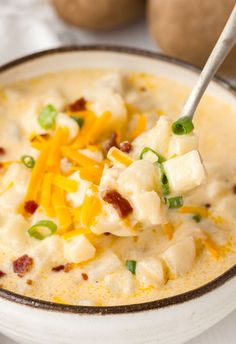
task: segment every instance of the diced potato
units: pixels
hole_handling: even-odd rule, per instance
[[[13,187],[10,188],[6,191],[0,196],[0,208],[5,210],[8,211],[15,213],[17,212],[19,208],[22,204],[24,200],[24,193],[17,190],[13,184]]]
[[[135,212],[135,217],[139,221],[145,224],[157,225],[161,223],[162,223],[161,201],[158,195],[155,191],[151,191],[149,192],[143,192],[139,194],[138,193],[132,198],[133,200],[132,204]]]
[[[137,88],[136,90],[132,90],[126,94],[126,102],[133,107],[139,111],[146,112],[144,111],[149,111],[158,106],[156,98],[150,90],[140,91]]]
[[[10,183],[14,183],[15,187],[16,187],[17,191],[24,192],[26,191],[27,185],[28,180],[30,176],[30,170],[27,168],[22,164],[16,163],[12,163],[8,168],[2,179],[2,181],[3,187],[7,187]]]
[[[182,193],[190,190],[203,183],[205,177],[205,173],[198,151],[194,150],[181,156],[168,160],[163,163],[170,187],[172,193]]]
[[[104,112],[110,112],[112,115],[110,119],[106,125],[107,129],[112,129],[116,128],[118,129],[126,122],[127,116],[127,110],[125,106],[124,102],[122,98],[119,94],[113,92],[105,88],[101,88],[99,89],[95,89],[90,91],[86,97],[91,103],[88,105],[89,109],[93,111],[96,115],[100,117]]]
[[[108,189],[117,189],[117,180],[121,172],[124,171],[125,167],[119,166],[114,166],[110,168],[106,165],[105,165],[102,176],[100,181],[99,190],[101,192]]]
[[[175,155],[182,155],[192,150],[196,150],[198,146],[198,142],[197,138],[194,134],[190,134],[188,135],[183,135],[181,136],[177,135],[173,135],[170,140],[168,152],[168,157],[171,157]]]
[[[79,207],[83,202],[87,191],[91,183],[80,178],[79,172],[75,171],[69,178],[69,179],[74,180],[78,183],[78,188],[76,192],[68,192],[66,196],[67,199],[74,208]]]
[[[56,126],[58,127],[67,128],[69,133],[69,141],[73,140],[77,135],[79,131],[79,127],[76,121],[74,120],[69,116],[63,113],[59,113],[56,118]]]
[[[114,235],[121,236],[132,236],[136,235],[135,231],[131,229],[136,223],[136,221],[132,222],[130,226],[126,222],[121,219],[116,209],[114,209],[112,205],[109,204],[104,202],[103,207],[103,212],[97,217],[95,222],[90,228],[92,232],[98,235],[108,232]]]
[[[96,83],[98,87],[100,87],[108,89],[110,91],[121,94],[121,96],[124,92],[125,84],[125,78],[123,74],[121,73],[109,73],[98,79]]]
[[[106,250],[106,252],[101,255],[95,260],[87,265],[86,267],[86,271],[88,272],[90,280],[96,281],[97,280],[101,280],[107,275],[116,272],[122,265],[121,261],[120,260],[115,253],[111,250]]]
[[[153,149],[165,157],[167,156],[170,138],[171,138],[171,123],[169,118],[165,116],[161,116],[157,122],[157,123],[154,128],[152,128],[149,132],[147,141],[146,146],[147,146]]]
[[[95,248],[90,242],[84,235],[80,235],[73,238],[67,242],[65,243],[64,252],[65,258],[66,258],[68,262],[73,263],[80,263],[80,262],[88,260],[94,257],[96,250]]]
[[[139,159],[140,154],[145,147],[147,146],[149,131],[146,131],[141,134],[142,135],[137,136],[137,137],[132,143],[132,149],[130,153],[130,156],[135,159]]]
[[[231,222],[232,223],[236,223],[236,210],[235,212],[236,206],[236,196],[234,195],[229,195],[220,199],[217,203],[215,210],[216,210],[216,214],[220,216],[227,221]]]
[[[150,257],[137,262],[136,271],[136,276],[141,286],[141,287],[145,288],[152,287],[159,287],[163,285],[166,279],[166,276],[163,264],[160,259]]]
[[[154,191],[157,187],[157,170],[154,165],[150,162],[146,160],[138,160],[133,163],[121,173],[118,179],[118,183],[119,189],[122,193],[131,195],[136,192],[140,193],[142,191]]]
[[[122,271],[107,275],[104,280],[105,286],[110,289],[111,293],[120,297],[121,296],[129,296],[133,294],[135,290],[135,284],[133,274],[128,271]]]
[[[190,270],[193,264],[195,258],[196,252],[195,243],[193,237],[189,236],[183,240],[169,247],[161,256],[161,257],[165,262],[172,276],[176,277],[184,274]]]

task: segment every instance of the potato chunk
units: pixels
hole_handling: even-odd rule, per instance
[[[160,259],[152,258],[147,258],[142,260],[137,263],[136,272],[136,276],[140,284],[143,288],[154,287],[160,287],[165,282],[166,276],[165,278],[165,273],[163,265]]]
[[[78,263],[85,261],[93,257],[95,254],[96,249],[84,235],[80,235],[76,237],[75,237],[69,241],[65,244],[64,252],[65,258],[69,261],[67,262]]]
[[[173,135],[170,140],[169,148],[168,152],[168,156],[171,157],[174,155],[182,155],[192,150],[193,150],[197,149],[198,143],[197,137],[195,135],[191,134],[187,135],[183,135],[181,136],[177,135]]]
[[[205,172],[202,164],[200,158],[198,151],[194,150],[181,156],[168,160],[163,163],[170,186],[171,192],[176,193],[182,193],[190,190],[201,184],[204,180],[205,176]]]
[[[193,237],[190,236],[175,244],[170,247],[162,254],[162,258],[165,262],[171,274],[175,277],[183,275],[191,269],[196,254],[195,243]]]
[[[143,192],[134,196],[133,199],[133,206],[135,213],[135,217],[141,222],[151,225],[157,225],[161,223],[162,223],[161,204],[160,198],[156,192],[155,191],[152,191],[148,192]]]

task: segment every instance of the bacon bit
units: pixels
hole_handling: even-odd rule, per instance
[[[112,233],[108,232],[105,232],[104,235],[106,236],[108,236]]]
[[[6,277],[6,273],[4,273],[4,272],[0,270],[0,278],[4,277],[5,275]]]
[[[33,265],[33,259],[26,254],[20,257],[14,261],[13,262],[13,271],[18,274],[19,277],[23,277],[26,273],[30,271]]]
[[[88,275],[85,273],[80,274],[82,275],[83,280],[87,281],[88,279]]]
[[[104,193],[103,198],[103,200],[108,203],[110,204],[117,210],[120,217],[123,218],[127,217],[133,210],[133,209],[128,201],[124,198],[115,190],[108,190]]]
[[[61,271],[65,269],[65,265],[59,265],[57,266],[52,268],[52,271],[57,272]]]
[[[75,112],[79,111],[83,111],[86,110],[86,101],[83,97],[81,98],[80,98],[73,103],[68,105],[69,112],[70,111]]]
[[[234,185],[233,188],[233,193],[236,194],[236,185]]]
[[[116,132],[113,132],[110,139],[106,145],[105,144],[105,149],[107,153],[109,151],[112,146],[113,148],[113,146],[118,148],[117,136],[118,136]]]
[[[30,201],[26,201],[24,205],[24,208],[26,212],[30,214],[34,214],[38,207],[38,204],[33,200],[28,200]]]
[[[0,147],[0,155],[4,155],[6,152],[6,150],[2,147]]]
[[[209,208],[211,207],[211,204],[210,203],[206,203],[204,206],[204,207]]]
[[[138,89],[142,92],[145,92],[147,89],[143,86]]]
[[[4,168],[4,164],[0,162],[0,169]]]
[[[34,282],[30,279],[27,279],[26,284],[30,285],[30,287],[33,283]]]
[[[124,141],[120,143],[120,149],[122,152],[129,153],[131,151],[132,147],[131,143],[128,141]]]
[[[67,263],[64,268],[64,272],[66,273],[70,272],[73,268],[74,264],[73,266],[73,263]]]

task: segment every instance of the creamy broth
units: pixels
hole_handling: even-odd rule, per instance
[[[169,142],[174,136],[170,133],[171,122],[166,116],[173,120],[179,115],[183,103],[189,93],[189,89],[170,80],[124,71],[85,70],[50,74],[3,87],[0,92],[0,145],[3,149],[0,159],[2,163],[0,187],[0,270],[3,274],[0,278],[0,285],[5,289],[36,298],[60,303],[98,306],[129,304],[155,300],[179,294],[196,288],[216,278],[236,263],[236,215],[235,211],[236,203],[236,159],[235,154],[236,108],[206,94],[194,118],[195,131],[189,149],[185,144],[174,141],[172,149]],[[139,212],[135,197],[120,184],[119,191],[133,208],[133,214],[120,220],[116,209],[108,202],[108,213],[118,217],[119,225],[112,222],[102,223],[97,213],[96,223],[84,232],[71,233],[74,229],[81,228],[81,222],[59,232],[60,220],[54,207],[51,217],[49,208],[46,215],[42,200],[43,179],[35,199],[38,207],[33,214],[25,213],[24,206],[32,172],[36,165],[43,148],[55,134],[55,130],[39,128],[38,117],[44,107],[51,103],[59,113],[56,120],[66,124],[71,136],[75,132],[81,141],[74,122],[66,122],[65,116],[83,116],[86,124],[88,112],[101,113],[106,103],[112,117],[108,116],[98,137],[86,147],[73,145],[75,137],[70,138],[73,149],[96,161],[98,165],[109,159],[106,177],[97,182],[97,175],[93,177],[99,185],[99,197],[104,194],[100,183],[113,189],[113,179],[108,170],[117,166],[115,173],[121,175],[127,168],[116,162],[110,150],[107,157],[104,149],[110,142],[112,133],[117,130],[117,141],[130,141],[132,148],[126,154],[128,158],[138,162],[142,148],[151,145],[144,133],[156,126],[168,126],[168,151],[159,151],[168,161],[184,156],[190,152],[199,150],[206,172],[206,178],[182,193],[184,202],[183,207],[176,209],[167,209],[160,194],[159,181],[156,194],[160,196],[161,204],[160,223],[148,211],[144,212],[145,205]],[[57,232],[41,240],[29,235],[28,229],[42,219],[57,223]],[[68,147],[60,167],[60,174],[84,187],[91,187],[91,180],[71,178],[74,158],[69,159]],[[84,203],[80,201],[82,191],[67,194],[64,189],[67,207],[78,210],[77,215],[84,226]],[[14,270],[13,262],[25,255],[34,260],[22,274]],[[68,105],[81,98],[86,100],[86,108],[75,112],[68,110]],[[36,163],[33,169],[25,167],[20,158],[25,155],[31,156]],[[132,182],[132,175],[125,175],[119,184]],[[60,190],[61,180],[54,178],[53,188]],[[83,237],[81,243],[71,244],[77,236]],[[139,161],[152,164],[153,156]],[[139,195],[147,195],[147,190],[140,189]],[[96,115],[88,128],[88,134],[96,119]],[[44,159],[49,159],[51,145]],[[51,159],[53,166],[57,150]],[[61,198],[59,190],[54,199]],[[182,253],[176,252],[179,243]],[[95,210],[88,208],[92,217]],[[200,142],[197,148],[195,137]],[[126,118],[120,125],[125,112]],[[55,173],[54,168],[47,173]],[[181,194],[173,192],[173,197]],[[172,227],[164,227],[167,222]],[[167,172],[167,163],[163,162]],[[183,264],[184,259],[189,263]]]

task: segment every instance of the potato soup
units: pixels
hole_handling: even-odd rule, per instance
[[[30,297],[64,304],[98,306],[132,304],[156,300],[179,294],[199,287],[219,276],[236,263],[236,154],[236,109],[209,95],[205,96],[200,105],[193,123],[186,118],[174,123],[190,90],[184,86],[169,80],[141,73],[107,70],[85,70],[55,73],[5,86],[0,91],[0,287]]]

